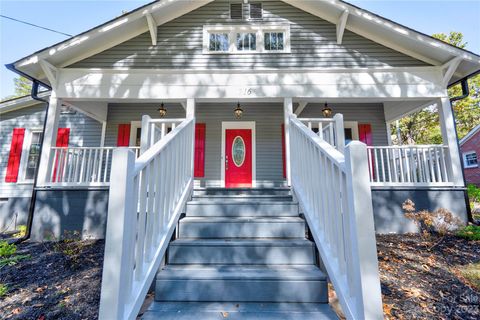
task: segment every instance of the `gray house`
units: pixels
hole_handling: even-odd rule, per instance
[[[1,103],[0,228],[27,223],[33,240],[61,236],[65,230],[80,230],[84,237],[106,238],[100,319],[134,319],[153,281],[158,301],[145,317],[178,318],[179,314],[208,319],[220,308],[244,318],[258,316],[289,319],[293,313],[304,318],[333,318],[327,306],[327,280],[333,284],[347,319],[379,319],[383,317],[374,233],[416,231],[401,213],[401,203],[410,197],[422,209],[448,208],[466,223],[468,218],[464,183],[448,86],[465,81],[480,69],[480,57],[341,1],[293,0],[159,0],[6,66],[35,82],[31,97]],[[437,105],[444,143],[437,145],[392,146],[389,123],[429,105]],[[38,95],[38,85],[49,90]]]

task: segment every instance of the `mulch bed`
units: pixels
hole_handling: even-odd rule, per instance
[[[439,242],[439,238],[425,240],[418,235],[377,235],[377,242],[384,308],[386,319],[480,319],[480,293],[471,287],[458,271],[459,267],[471,263],[480,262],[480,243],[466,241],[449,235]],[[31,259],[22,260],[13,266],[6,266],[0,269],[0,283],[8,285],[8,293],[0,299],[0,319],[97,319],[104,246],[104,241],[80,241],[61,246],[56,243],[25,243],[18,246],[18,254],[31,254]]]
[[[0,268],[0,283],[8,286],[8,293],[0,299],[0,319],[37,319],[41,320],[60,319],[97,319],[100,294],[100,286],[103,261],[104,241],[76,241],[71,243],[28,243],[19,244],[17,248],[17,254],[29,254],[31,258],[19,261],[16,265]]]
[[[462,266],[480,262],[480,241],[468,241],[452,236],[441,238],[436,237],[426,240],[418,235],[409,234],[405,235],[377,235],[377,244],[385,317],[389,319],[480,319],[480,292],[470,285],[467,280],[462,277],[459,270]]]

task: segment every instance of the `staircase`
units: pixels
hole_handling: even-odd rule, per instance
[[[326,275],[319,269],[315,244],[306,238],[307,230],[305,221],[299,214],[298,204],[293,201],[290,188],[256,189],[234,189],[209,188],[194,190],[192,200],[187,203],[185,216],[179,222],[176,239],[170,243],[166,257],[166,265],[159,270],[155,283],[155,301],[141,319],[196,319],[336,319],[335,315],[328,305],[328,293]]]

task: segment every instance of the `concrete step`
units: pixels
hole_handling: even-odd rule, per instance
[[[225,195],[193,195],[192,197],[193,201],[225,201],[229,202],[236,201],[250,202],[273,201],[277,201],[284,202],[293,201],[293,195],[252,195],[238,194],[240,195],[234,194],[227,194]]]
[[[275,188],[195,188],[193,194],[196,195],[291,195],[291,189],[287,187],[277,187]]]
[[[223,265],[213,266],[191,265],[167,265],[158,272],[156,282],[156,301],[204,302],[261,302],[328,303],[328,291],[326,278],[323,272],[317,267],[312,265],[300,266],[227,266]]]
[[[282,216],[298,216],[299,212],[298,208],[298,204],[292,201],[248,201],[244,202],[232,200],[194,200],[188,202],[186,208],[186,215],[191,216],[226,217],[230,216],[234,217],[239,216],[273,216],[277,217]]]
[[[282,239],[257,239],[253,240],[243,239],[235,239],[231,240],[219,239],[179,239],[172,242],[169,247],[168,258],[168,264],[197,264],[252,265],[261,265],[265,264],[270,265],[315,265],[316,259],[314,243],[305,239],[290,239],[286,240]]]
[[[226,303],[204,302],[154,302],[144,314],[141,319],[146,320],[154,320],[158,319],[167,320],[223,320],[227,319],[234,320],[310,320],[332,320],[338,318],[328,304],[300,303],[256,303],[234,302]]]
[[[231,238],[305,238],[305,221],[299,217],[185,217],[179,221],[179,225],[178,230],[179,234],[179,238],[193,238],[208,239]]]

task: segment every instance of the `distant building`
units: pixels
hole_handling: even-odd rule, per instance
[[[480,124],[473,129],[463,138],[460,141],[460,147],[462,154],[466,184],[474,184],[480,187],[480,169],[479,164],[478,157],[480,153]]]

